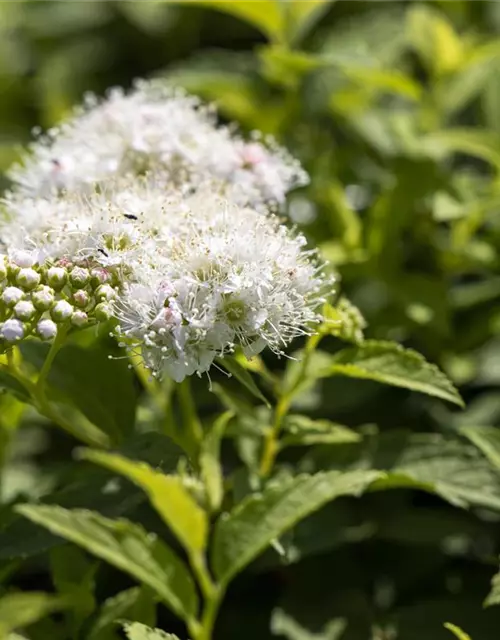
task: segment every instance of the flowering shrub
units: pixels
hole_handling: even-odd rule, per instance
[[[495,269],[497,181],[471,155],[500,167],[494,140],[455,125],[453,112],[464,93],[476,91],[470,69],[487,78],[498,56],[498,44],[460,37],[443,13],[420,3],[360,15],[334,33],[334,46],[322,33],[322,18],[334,2],[190,3],[211,6],[260,30],[269,41],[242,71],[227,58],[217,72],[196,62],[168,70],[166,78],[136,81],[130,90],[108,89],[101,99],[92,94],[46,131],[35,129],[34,140],[7,171],[9,183],[0,203],[0,450],[4,465],[0,536],[0,639],[169,640],[278,635],[291,639],[372,640],[470,638],[455,622],[479,637],[496,610],[480,608],[500,602],[498,576],[487,594],[498,545],[495,527],[500,504],[499,438],[495,427],[485,425],[498,403],[485,406],[471,370],[480,360],[475,351],[481,331],[493,336],[499,321],[490,309],[484,322],[481,305],[498,297]],[[36,446],[34,427],[58,465],[38,463],[19,481],[16,445]],[[463,313],[475,329],[452,340]],[[302,51],[298,46],[316,25],[318,38]],[[116,3],[131,21],[136,3]],[[22,576],[43,574],[35,591]],[[173,9],[154,2],[143,12]],[[467,411],[458,385],[472,405]]]

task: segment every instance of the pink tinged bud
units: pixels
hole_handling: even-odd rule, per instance
[[[35,312],[35,308],[31,301],[25,300],[21,300],[15,305],[14,310],[15,315],[20,319],[25,321],[30,320],[33,316]]]
[[[89,294],[85,291],[80,289],[74,293],[72,298],[73,300],[75,305],[82,308],[86,307],[89,303]]]
[[[105,283],[111,279],[111,274],[107,270],[100,268],[96,268],[91,271],[91,275],[92,283],[95,286]]]
[[[116,295],[116,291],[109,285],[105,284],[98,287],[96,291],[96,295],[97,299],[102,300],[112,300]]]
[[[62,267],[52,267],[48,269],[47,276],[47,280],[50,286],[57,290],[62,289],[66,283],[67,279],[67,271]]]
[[[12,252],[11,256],[11,261],[16,265],[21,268],[27,268],[31,267],[35,264],[36,260],[34,256],[30,252],[21,250],[17,250]]]
[[[88,270],[84,268],[76,266],[72,270],[70,274],[70,281],[73,286],[77,288],[82,288],[88,283],[90,279],[90,275]]]
[[[72,315],[74,310],[73,306],[66,301],[60,299],[54,306],[51,311],[51,315],[54,321],[63,321],[69,319]]]
[[[39,273],[34,270],[30,268],[21,268],[16,277],[17,284],[27,290],[30,290],[36,287],[40,283],[41,277]]]
[[[10,307],[18,303],[24,296],[24,292],[20,289],[16,287],[7,287],[2,294],[2,299],[5,304]]]
[[[74,312],[71,318],[71,322],[73,325],[77,327],[81,327],[86,325],[88,321],[88,317],[86,313],[82,311],[78,311]]]
[[[0,330],[0,335],[5,341],[10,342],[15,342],[21,340],[24,336],[24,327],[21,321],[17,319],[9,319],[2,324]]]
[[[51,308],[54,302],[54,295],[53,290],[49,287],[44,286],[44,287],[34,292],[31,297],[33,303],[36,309],[43,311],[47,310]]]
[[[43,319],[38,322],[37,327],[37,331],[41,338],[45,340],[49,340],[53,338],[57,335],[58,329],[56,323],[49,319]]]

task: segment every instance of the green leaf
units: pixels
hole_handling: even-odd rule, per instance
[[[366,341],[361,345],[344,349],[332,356],[329,364],[317,372],[317,377],[326,377],[336,375],[371,380],[416,391],[440,398],[456,404],[463,407],[463,402],[458,392],[446,376],[434,365],[428,362],[418,353],[409,349],[405,349],[396,343],[381,341]]]
[[[491,589],[487,597],[484,602],[484,606],[487,607],[500,604],[500,571],[494,575],[491,582]]]
[[[123,571],[128,573],[144,584],[152,588],[173,611],[185,620],[193,617],[197,609],[197,596],[192,578],[186,566],[171,549],[155,536],[146,532],[143,528],[125,520],[112,520],[86,510],[68,510],[57,506],[21,505],[15,508],[22,515],[59,536],[82,547],[87,551]]]
[[[470,636],[463,631],[457,626],[451,623],[446,623],[445,622],[444,627],[453,633],[458,640],[471,640]]]
[[[458,153],[467,154],[481,159],[492,164],[498,169],[500,168],[500,136],[494,131],[489,131],[482,129],[455,128],[436,132],[425,135],[420,142],[422,151],[423,151],[438,159],[443,159],[450,155]]]
[[[288,38],[290,42],[296,43],[302,39],[323,16],[331,5],[336,1],[334,0],[291,0],[285,3],[285,10],[287,11],[288,31]]]
[[[281,3],[276,0],[260,0],[256,2],[253,0],[239,0],[236,2],[228,2],[224,0],[176,0],[178,4],[183,4],[191,6],[198,6],[209,9],[214,9],[231,15],[251,25],[262,32],[271,40],[278,41],[282,41],[285,36],[285,15]]]
[[[51,553],[51,570],[53,582],[57,590],[71,605],[71,609],[67,614],[67,623],[73,636],[77,636],[82,625],[94,610],[96,605],[94,596],[95,578],[97,563],[91,563],[84,553],[77,547],[69,545],[53,549]]]
[[[325,420],[314,420],[308,417],[299,415],[288,415],[283,424],[283,429],[285,434],[280,441],[280,447],[295,446],[308,446],[318,444],[340,444],[360,441],[361,437],[357,433],[348,427]]]
[[[120,442],[127,436],[132,434],[134,426],[137,397],[134,381],[134,374],[128,367],[126,360],[110,359],[110,355],[119,355],[116,345],[106,343],[101,345],[97,344],[86,348],[72,344],[63,347],[56,357],[48,376],[49,396],[60,403],[64,401],[75,406],[95,425],[109,435],[114,442]],[[30,342],[22,347],[23,356],[38,368],[46,356],[46,345]]]
[[[500,470],[500,429],[493,427],[474,427],[470,426],[461,428],[460,432],[479,448],[483,453],[496,468]]]
[[[14,593],[5,595],[0,598],[0,639],[4,639],[11,631],[27,626],[36,622],[40,619],[64,606],[64,601],[58,598],[48,594],[40,592],[30,592],[28,593]]]
[[[154,629],[140,623],[135,622],[133,623],[124,625],[124,630],[128,640],[180,640],[176,635],[167,633],[165,631],[158,629]]]
[[[218,360],[218,362],[233,376],[249,391],[257,398],[263,402],[266,406],[270,408],[270,405],[268,401],[257,386],[249,372],[242,367],[233,357],[227,356]]]
[[[0,371],[0,389],[4,392],[10,392],[17,398],[23,402],[28,403],[32,403],[32,400],[25,387],[6,371],[2,368]]]
[[[149,588],[141,587],[134,587],[127,590],[120,592],[116,595],[104,601],[98,616],[87,635],[87,640],[108,640],[113,629],[117,625],[124,619],[131,619],[145,623],[149,623],[154,624],[154,612],[155,602]],[[152,609],[153,616],[150,615],[150,609]],[[153,617],[153,621],[149,622],[151,617]]]
[[[274,635],[279,635],[283,636],[289,640],[340,640],[347,626],[346,621],[342,619],[336,619],[329,622],[320,633],[313,633],[305,629],[300,625],[289,615],[284,611],[280,609],[275,609],[272,614],[271,623],[271,630]]]
[[[466,508],[478,506],[500,511],[500,474],[475,446],[456,438],[446,438],[439,434],[421,433],[412,433],[394,430],[380,435],[366,436],[362,443],[315,449],[306,454],[304,464],[317,469],[353,470],[358,469],[378,469],[386,471],[387,475],[373,483],[371,490],[383,490],[395,488],[413,488],[434,493],[455,506]]]
[[[409,39],[431,72],[438,76],[455,71],[461,64],[465,53],[462,41],[444,15],[427,6],[421,4],[412,8],[408,13],[408,29]]]
[[[327,472],[310,475],[300,475],[279,486],[267,488],[262,494],[250,496],[239,504],[232,512],[221,515],[216,525],[212,550],[212,565],[218,579],[226,584],[275,540],[300,521],[336,497],[347,495],[360,495],[366,487],[381,475],[376,471],[358,471],[350,473]]]
[[[92,462],[124,476],[142,488],[146,493],[152,505],[162,518],[175,534],[190,554],[199,554],[205,547],[208,531],[208,520],[204,511],[197,503],[184,486],[180,477],[157,472],[145,463],[132,461],[122,456],[93,450],[82,450],[81,457]]]
[[[220,444],[226,428],[229,422],[234,415],[232,411],[227,411],[217,418],[209,431],[204,438],[201,448],[199,459],[201,477],[204,483],[209,503],[212,511],[217,511],[220,507],[224,494],[223,479],[223,473],[220,461]]]

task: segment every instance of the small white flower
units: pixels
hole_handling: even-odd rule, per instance
[[[17,287],[9,286],[3,291],[2,295],[2,299],[4,303],[8,306],[13,306],[23,299],[25,294],[22,290]]]
[[[73,306],[64,300],[59,300],[54,306],[51,311],[52,318],[56,321],[62,321],[66,320],[71,317],[74,311]]]
[[[24,327],[21,321],[17,319],[10,319],[2,323],[0,329],[0,336],[8,342],[15,342],[21,340],[24,336]]]
[[[49,340],[53,338],[57,335],[58,329],[56,323],[49,319],[43,319],[38,322],[37,327],[37,331],[41,338],[45,340]]]
[[[35,308],[32,302],[25,300],[20,300],[14,307],[14,312],[17,317],[21,320],[27,321],[31,319],[35,312]]]
[[[273,141],[254,135],[254,140],[247,142],[236,133],[234,126],[218,126],[214,108],[201,105],[198,99],[152,82],[140,82],[128,95],[118,89],[111,90],[103,102],[88,97],[84,108],[76,111],[73,117],[34,143],[23,166],[15,166],[10,173],[19,190],[28,196],[48,197],[65,190],[87,192],[94,183],[103,183],[116,175],[141,174],[153,170],[165,172],[171,182],[180,187],[197,188],[208,180],[219,180],[219,191],[242,205],[248,204],[258,208],[267,203],[283,204],[287,191],[307,183],[307,176],[296,159]],[[128,201],[123,211],[132,217],[141,211],[136,202]]]

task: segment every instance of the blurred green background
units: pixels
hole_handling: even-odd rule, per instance
[[[222,119],[236,120],[244,131],[259,129],[272,134],[301,159],[311,176],[311,184],[291,196],[287,213],[341,274],[343,290],[360,309],[368,321],[367,336],[396,340],[417,349],[444,369],[461,390],[469,406],[465,412],[453,411],[440,403],[401,391],[350,381],[328,380],[304,406],[313,414],[356,426],[375,423],[381,428],[447,433],[471,426],[500,427],[500,3],[477,0],[364,2],[353,1],[147,2],[18,1],[0,3],[0,171],[16,159],[33,126],[48,127],[67,114],[87,90],[102,94],[112,85],[130,86],[136,77],[160,76],[218,104]],[[310,557],[286,569],[274,569],[241,580],[231,595],[220,620],[219,637],[268,637],[270,611],[279,604],[316,633],[333,616],[349,618],[345,640],[431,640],[451,637],[441,626],[448,619],[464,626],[475,640],[498,639],[500,618],[495,609],[480,610],[496,565],[500,530],[497,513],[456,511],[437,500],[391,492],[365,500],[361,511],[339,507],[323,513],[325,538],[309,540],[302,554]],[[486,478],[462,467],[454,472],[466,488],[488,489]],[[288,629],[289,640],[336,639],[335,630],[311,637]],[[207,413],[215,401],[206,398]]]

